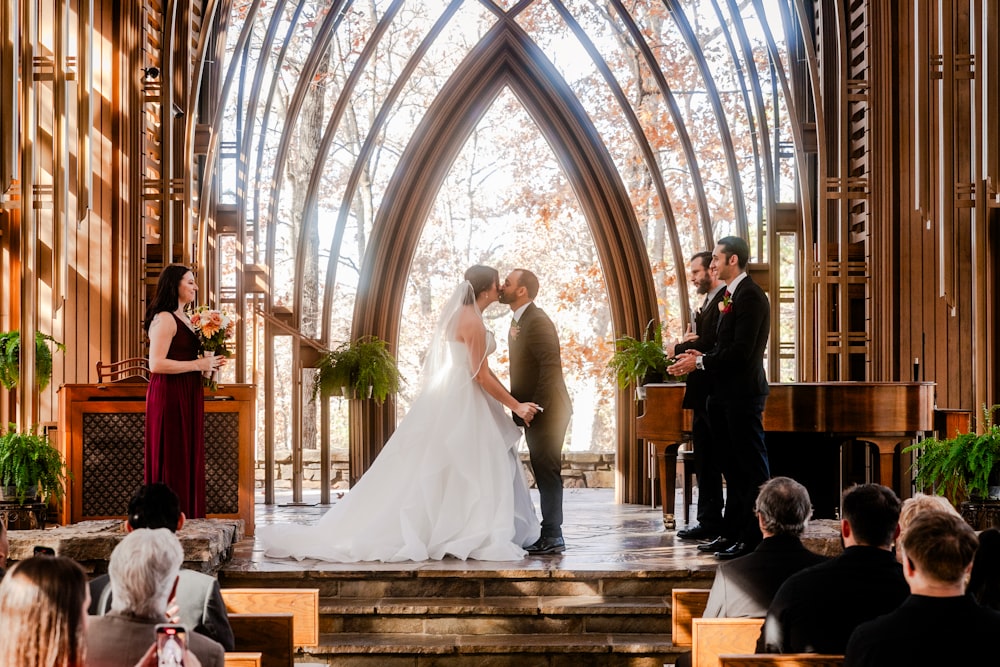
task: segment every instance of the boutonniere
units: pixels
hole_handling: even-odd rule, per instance
[[[723,300],[718,304],[719,309],[721,313],[725,314],[730,312],[732,308],[732,294],[727,290],[725,291]]]
[[[512,319],[509,331],[509,340],[516,340],[518,336],[520,331],[520,327],[518,321],[514,319]]]

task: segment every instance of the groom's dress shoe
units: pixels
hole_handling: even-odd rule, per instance
[[[752,552],[754,550],[749,545],[743,542],[738,542],[724,550],[715,553],[714,557],[720,560],[729,560],[737,558]]]
[[[697,546],[697,549],[702,552],[711,553],[720,552],[728,549],[735,544],[735,542],[725,537],[719,537],[708,543],[702,544]]]
[[[678,531],[676,535],[679,539],[686,540],[701,540],[706,539],[713,540],[719,537],[719,531],[702,525],[695,526]]]
[[[524,547],[529,555],[540,555],[560,553],[564,552],[566,547],[563,537],[542,537],[532,544]]]

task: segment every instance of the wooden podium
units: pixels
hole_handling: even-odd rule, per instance
[[[110,384],[68,384],[59,388],[59,447],[72,474],[62,506],[64,520],[73,523],[85,520],[124,518],[129,500],[144,480],[144,434],[147,384],[122,382]],[[209,518],[243,519],[247,536],[254,534],[254,433],[256,389],[254,385],[228,383],[213,391],[206,390],[205,411],[206,509]]]

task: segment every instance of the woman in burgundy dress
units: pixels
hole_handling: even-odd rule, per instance
[[[203,518],[206,512],[204,426],[204,394],[202,386],[202,372],[216,370],[225,362],[222,356],[200,357],[201,343],[184,308],[195,301],[197,288],[193,272],[183,265],[170,265],[163,270],[159,278],[155,295],[146,312],[144,323],[150,342],[149,365],[151,377],[147,392],[145,432],[145,483],[164,483],[178,495],[182,512],[189,518]]]

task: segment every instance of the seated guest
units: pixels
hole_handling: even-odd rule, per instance
[[[943,511],[960,516],[949,500],[942,496],[919,493],[903,501],[899,519],[899,534],[894,542],[894,550],[898,562],[902,562],[901,552],[898,547],[908,526],[917,515],[930,511]]]
[[[740,617],[763,618],[779,586],[792,574],[807,567],[826,561],[824,557],[809,551],[802,545],[800,538],[812,513],[812,508],[807,489],[789,477],[775,477],[761,486],[754,508],[764,540],[751,553],[720,565],[716,574],[703,617]]]
[[[1000,613],[980,607],[971,596],[965,595],[965,579],[970,573],[978,542],[975,533],[962,518],[952,513],[933,511],[916,515],[902,539],[903,571],[912,593],[896,610],[859,626],[850,637],[846,652],[846,665],[880,667],[923,665],[963,665],[984,664],[985,657],[995,653],[996,638],[1000,631]],[[914,640],[922,631],[929,641]]]
[[[178,574],[183,560],[183,550],[178,539],[170,530],[162,529],[136,529],[125,537],[112,552],[109,564],[110,585],[113,592],[111,611],[106,615],[90,617],[87,639],[87,667],[132,667],[142,658],[148,656],[148,649],[155,640],[155,625],[168,622],[166,614],[168,603],[179,580]],[[218,643],[194,631],[187,634],[187,645],[203,667],[224,667],[224,648]]]
[[[179,576],[176,595],[172,601],[178,608],[176,616],[193,630],[219,642],[228,652],[234,649],[235,641],[217,579],[203,573],[182,569]],[[126,526],[128,532],[141,528],[166,528],[172,532],[181,530],[186,516],[180,511],[178,497],[167,485],[155,483],[140,487],[130,501]],[[89,611],[90,615],[104,615],[112,606],[112,592],[107,574],[93,579],[90,585],[91,605]]]
[[[891,489],[877,484],[866,484],[851,487],[843,494],[841,528],[844,553],[829,561],[803,570],[790,576],[778,590],[768,610],[757,649],[757,653],[788,653],[807,652],[839,655],[844,653],[848,639],[857,625],[895,609],[909,595],[909,587],[891,551],[892,542],[897,535],[900,501]]]
[[[15,667],[83,667],[88,596],[86,574],[76,562],[68,558],[48,556],[36,556],[15,564],[0,584],[0,618],[3,624],[0,633],[0,665]]]
[[[996,528],[991,528],[981,532],[978,536],[979,546],[976,552],[968,585],[968,593],[973,596],[981,606],[1000,611],[1000,531]]]

